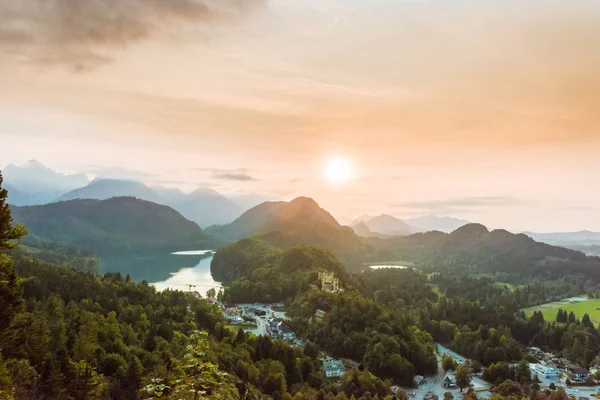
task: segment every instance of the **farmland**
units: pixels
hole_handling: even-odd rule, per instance
[[[594,324],[600,323],[600,299],[589,299],[582,297],[578,297],[531,307],[523,309],[528,317],[535,311],[542,311],[545,321],[555,321],[557,313],[559,308],[567,311],[567,313],[573,312],[580,321],[585,313],[587,313]]]

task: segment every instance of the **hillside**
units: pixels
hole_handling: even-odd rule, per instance
[[[504,230],[489,231],[485,226],[478,224],[468,224],[448,234],[440,232],[420,233],[404,237],[389,239],[368,239],[379,251],[378,260],[406,260],[431,269],[447,268],[454,269],[462,273],[503,273],[523,277],[534,277],[559,278],[574,273],[580,273],[600,283],[600,259],[587,256],[581,252],[537,242],[523,234],[513,234]]]
[[[122,197],[105,200],[72,200],[40,206],[20,207],[12,207],[15,221],[28,227],[30,234],[40,239],[88,250],[96,251],[101,255],[107,255],[131,252],[160,252],[191,249],[203,249],[213,244],[209,236],[194,223],[188,220],[171,208],[135,198]]]
[[[341,226],[327,211],[323,209],[312,199],[304,197],[300,197],[289,202],[266,202],[249,210],[229,225],[212,227],[208,229],[209,233],[231,240],[235,240],[247,237],[255,236],[272,245],[280,247],[290,247],[300,244],[309,245],[327,248],[344,261],[351,264],[355,264],[364,257],[368,249],[350,227]]]

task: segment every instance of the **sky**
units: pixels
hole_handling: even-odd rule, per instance
[[[186,190],[208,185],[225,194],[254,193],[270,199],[290,199],[299,195],[310,196],[338,217],[386,213],[401,217],[429,214],[446,215],[481,222],[493,228],[542,231],[600,230],[600,3],[596,0],[173,0],[63,0],[0,1],[0,150],[0,166],[36,159],[62,172],[85,172],[93,176],[123,177]],[[342,159],[347,179],[332,179],[327,168]]]

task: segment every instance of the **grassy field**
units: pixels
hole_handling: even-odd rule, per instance
[[[229,325],[225,325],[225,328],[230,330],[236,333],[240,329],[248,330],[249,329],[256,329],[256,325],[247,324],[237,325],[233,325],[227,324]]]
[[[578,319],[581,319],[586,312],[588,314],[592,322],[596,324],[600,323],[600,299],[588,299],[581,301],[570,301],[567,299],[562,301],[554,302],[523,309],[528,317],[535,311],[542,311],[545,321],[555,321],[558,309],[561,308],[569,313],[573,311]]]
[[[523,287],[522,285],[518,285],[518,286],[508,283],[504,282],[495,282],[494,285],[496,286],[505,287],[512,292],[513,291],[518,287]]]

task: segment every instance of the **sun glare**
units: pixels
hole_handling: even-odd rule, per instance
[[[352,174],[352,168],[350,162],[346,158],[342,157],[332,157],[327,163],[325,171],[325,175],[328,181],[335,184],[342,184],[346,182],[351,178]]]

